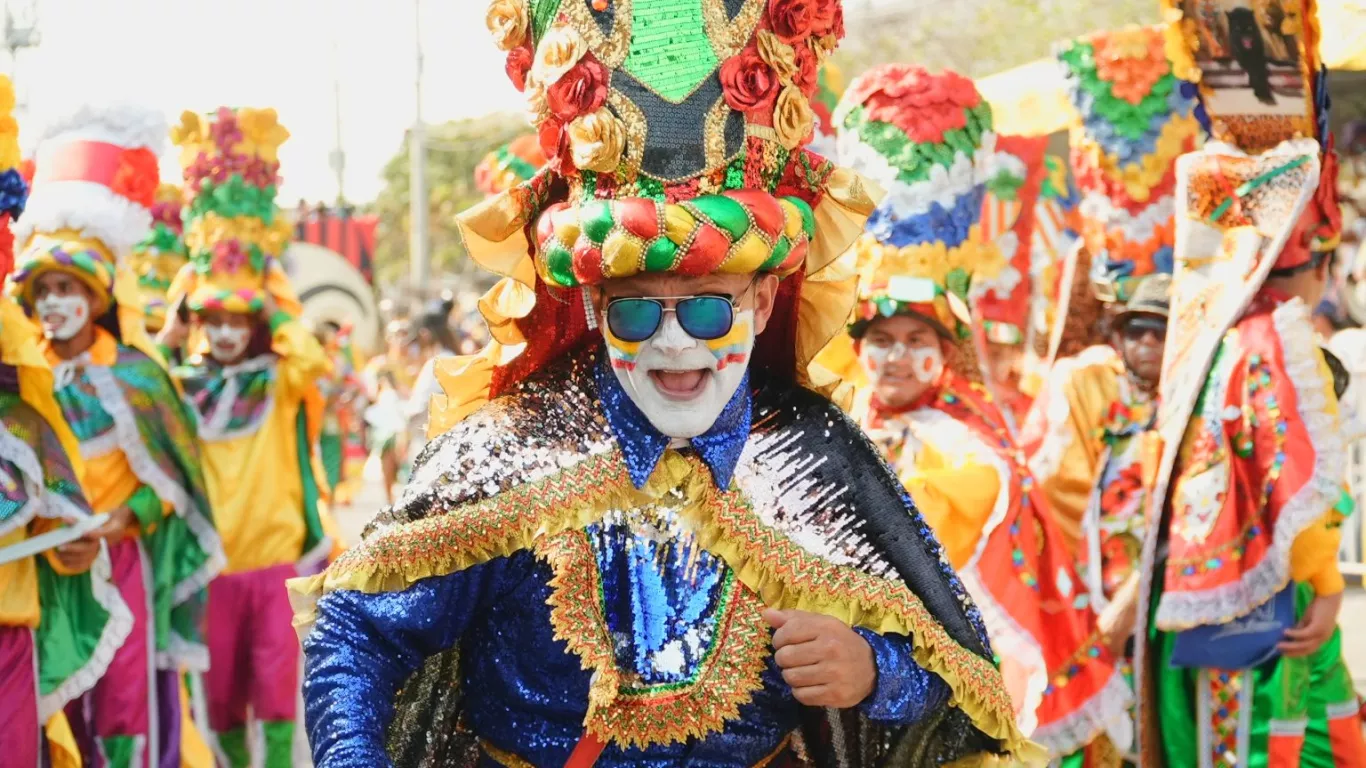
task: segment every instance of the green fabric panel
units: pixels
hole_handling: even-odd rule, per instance
[[[203,549],[184,518],[173,514],[165,516],[152,532],[141,537],[152,570],[154,590],[153,602],[157,651],[167,651],[171,646],[171,635],[177,636],[181,645],[202,645],[201,626],[207,600],[206,590],[201,590],[178,605],[173,604],[176,585],[189,581],[205,566],[209,556]],[[161,501],[156,499],[157,508],[161,509]]]
[[[703,0],[636,0],[631,6],[631,40],[629,54],[622,68],[662,98],[675,104],[681,102],[715,71],[719,61],[706,35],[703,14]]]
[[[304,553],[311,551],[325,537],[318,508],[321,496],[310,458],[307,421],[307,416],[301,408],[296,421],[296,443],[297,461],[300,471],[304,494],[304,514],[306,529]]]
[[[532,0],[531,19],[533,35],[536,41],[541,40],[557,13],[562,0]]]
[[[262,723],[265,746],[265,768],[293,768],[292,756],[295,725],[294,721],[267,721]]]
[[[110,617],[108,612],[94,599],[89,572],[68,577],[53,570],[45,557],[36,558],[40,600],[42,607],[40,624],[35,634],[36,648],[40,658],[39,689],[44,696],[52,693],[66,680],[89,663]]]
[[[250,768],[250,755],[245,727],[222,732],[217,734],[217,738],[221,752],[228,758],[229,768]]]
[[[136,752],[136,736],[119,735],[101,738],[99,739],[101,750],[106,758],[104,764],[111,768],[142,768],[134,763]]]
[[[329,485],[334,489],[342,482],[343,456],[341,435],[323,433],[319,439],[319,449]]]
[[[130,495],[125,504],[132,512],[143,532],[153,529],[161,522],[164,512],[160,499],[152,489],[145,485],[140,485],[136,491]]]

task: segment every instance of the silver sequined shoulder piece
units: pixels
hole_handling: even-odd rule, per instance
[[[767,406],[761,397],[756,403],[755,428],[736,467],[735,482],[764,523],[782,532],[803,549],[837,565],[852,567],[881,578],[900,579],[896,572],[867,534],[864,518],[859,514],[854,479],[837,467],[835,458],[858,452],[857,447],[846,440],[848,433],[843,414],[833,404],[825,408]]]
[[[540,480],[612,450],[616,444],[599,406],[592,374],[593,356],[586,354],[558,361],[517,386],[513,392],[494,399],[428,444],[417,460],[411,477],[396,504],[378,515],[363,534],[368,537],[373,529],[409,522],[483,500],[523,484]]]

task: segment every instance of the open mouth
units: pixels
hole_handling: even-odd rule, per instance
[[[676,370],[656,369],[648,372],[660,393],[672,399],[688,400],[700,395],[706,385],[709,371],[704,369]]]
[[[56,327],[62,325],[66,322],[66,317],[59,315],[48,315],[41,318],[41,322],[45,325],[51,327]]]

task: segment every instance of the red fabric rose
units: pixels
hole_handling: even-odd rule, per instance
[[[734,110],[745,113],[761,110],[770,112],[780,87],[778,76],[762,58],[754,46],[749,46],[723,63],[719,72],[719,76],[726,102]]]
[[[508,52],[505,63],[506,74],[519,92],[525,90],[526,77],[533,63],[533,53],[527,46],[520,46]]]
[[[125,149],[120,155],[118,168],[110,184],[113,192],[146,208],[150,208],[155,202],[155,196],[159,181],[159,165],[156,155],[150,150],[144,147],[132,149]]]
[[[797,66],[797,72],[793,82],[808,96],[814,93],[819,81],[819,66],[818,59],[814,51],[807,45],[803,44],[797,46],[795,50],[795,59]]]
[[[606,102],[609,74],[605,66],[589,53],[547,89],[547,103],[551,113],[566,123],[576,117],[596,111]]]
[[[812,22],[811,35],[820,37],[832,32],[837,18],[842,22],[842,8],[840,0],[816,0],[812,13]]]
[[[815,17],[816,7],[821,0],[770,0],[768,9],[769,27],[779,38],[785,42],[794,44],[803,40],[811,34]]]
[[[570,164],[568,148],[568,136],[563,123],[553,116],[547,118],[538,126],[537,135],[539,144],[547,160],[547,165],[553,170],[559,171]]]

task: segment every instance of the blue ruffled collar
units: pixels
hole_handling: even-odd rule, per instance
[[[595,370],[595,378],[604,413],[624,455],[632,482],[638,488],[643,488],[672,439],[657,431],[627,394],[609,366],[608,355],[604,354]],[[749,375],[748,370],[734,394],[710,429],[688,442],[711,471],[716,486],[723,490],[728,489],[740,456],[751,430],[752,400],[749,384]]]

